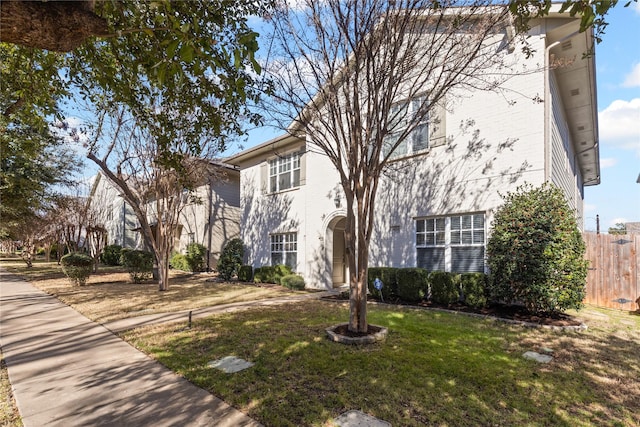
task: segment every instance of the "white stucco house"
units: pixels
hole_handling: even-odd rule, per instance
[[[187,246],[192,243],[199,243],[207,248],[207,266],[215,270],[220,253],[228,241],[240,236],[240,172],[234,167],[224,164],[206,161],[211,173],[205,174],[188,199],[192,200],[182,208],[178,237],[174,247],[175,251],[185,253]],[[103,217],[102,220],[107,230],[107,244],[116,244],[126,248],[139,249],[145,246],[141,235],[138,221],[134,212],[121,195],[117,187],[105,176],[99,172],[95,177],[91,194],[91,203],[98,205]],[[155,213],[155,204],[152,200],[147,207],[148,217],[153,229],[158,217]]]
[[[515,98],[507,99],[497,92],[483,91],[446,94],[446,107],[437,112],[438,120],[429,124],[432,128],[399,150],[384,176],[378,191],[375,227],[370,250],[370,266],[415,267],[453,272],[485,271],[485,248],[494,211],[502,204],[502,195],[526,183],[536,186],[549,181],[561,188],[581,225],[583,221],[583,189],[600,181],[594,56],[583,58],[593,41],[590,31],[579,33],[579,20],[554,13],[535,22],[528,41],[536,52],[527,59],[517,46],[512,53],[518,66],[525,62],[542,65],[534,71],[514,76],[506,84]],[[329,160],[315,148],[310,138],[286,134],[246,150],[225,161],[240,168],[242,238],[248,250],[247,261],[254,267],[285,263],[304,276],[307,286],[327,289],[341,285],[347,280],[344,236],[345,202],[337,173]],[[548,67],[551,58],[565,64],[561,67]]]

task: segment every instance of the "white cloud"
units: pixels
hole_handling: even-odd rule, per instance
[[[587,212],[591,212],[596,211],[597,207],[597,206],[592,204],[586,203],[584,203],[584,205],[583,209],[585,213]]]
[[[622,217],[617,217],[619,218],[615,218],[609,223],[609,227],[612,227],[618,224],[624,224],[630,221],[626,218]]]
[[[600,141],[605,144],[628,150],[633,150],[640,157],[640,117],[640,98],[635,98],[629,101],[621,100],[614,100],[609,106],[599,113],[599,119]]]
[[[625,80],[622,84],[623,87],[640,87],[640,63],[636,64],[635,64],[631,72],[625,76]]]
[[[602,169],[614,166],[616,163],[617,165],[617,159],[613,158],[601,158],[600,161],[600,166]]]

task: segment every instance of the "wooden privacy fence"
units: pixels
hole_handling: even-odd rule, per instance
[[[587,292],[584,302],[595,306],[633,311],[639,308],[636,301],[640,296],[640,234],[616,235],[587,232],[583,234],[586,246],[586,259],[590,261],[587,279]]]

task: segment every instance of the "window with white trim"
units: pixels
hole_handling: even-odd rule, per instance
[[[392,106],[389,116],[390,120],[390,133],[387,137],[384,144],[383,152],[385,156],[395,143],[396,144],[399,138],[411,123],[421,107],[426,101],[424,95],[411,100],[399,103]],[[392,159],[414,154],[426,150],[429,146],[429,124],[428,115],[425,115],[415,127],[397,147],[391,157]]]
[[[297,233],[280,233],[270,235],[271,257],[271,265],[285,264],[295,271],[297,267]]]
[[[417,266],[432,271],[471,272],[484,272],[485,244],[485,215],[481,213],[472,214],[416,219],[416,244]]]
[[[300,153],[292,153],[292,154],[281,156],[275,159],[269,161],[269,188],[272,193],[300,186]]]

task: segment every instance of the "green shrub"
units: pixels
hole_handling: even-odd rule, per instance
[[[242,240],[237,238],[229,241],[224,248],[218,261],[217,267],[220,277],[226,280],[230,280],[237,274],[239,269],[242,265],[244,253],[244,246]]]
[[[305,287],[305,283],[304,278],[296,274],[290,274],[284,276],[280,279],[281,285],[294,290],[303,290]]]
[[[253,281],[257,283],[268,283],[281,284],[281,278],[288,275],[292,274],[291,268],[285,265],[280,264],[275,266],[265,266],[254,269]]]
[[[154,256],[151,252],[139,250],[130,250],[124,251],[123,249],[122,254],[123,265],[130,275],[131,279],[134,283],[140,283],[144,280],[148,279],[152,277]]]
[[[253,279],[253,269],[251,265],[242,265],[239,269],[237,275],[239,280],[245,282],[251,282]]]
[[[496,211],[487,248],[488,265],[490,269],[489,290],[492,299],[508,303],[521,302],[533,313],[551,313],[573,308],[577,309],[581,308],[585,293],[587,269],[587,262],[584,258],[585,244],[579,231],[573,211],[569,207],[561,191],[549,183],[537,188],[529,186],[522,187],[504,197],[505,203]]]
[[[100,256],[101,262],[106,265],[113,266],[121,265],[120,259],[122,248],[120,245],[109,245],[105,246],[101,255]]]
[[[397,282],[397,295],[403,300],[410,302],[417,302],[422,300],[427,295],[428,285],[427,279],[428,275],[426,270],[419,268],[402,268],[397,270],[396,274]]]
[[[206,267],[206,261],[207,249],[204,245],[197,243],[192,243],[187,246],[187,253],[185,257],[187,262],[189,266],[189,271],[196,272],[200,272],[205,271]]]
[[[397,268],[389,267],[370,267],[368,270],[367,284],[369,293],[376,298],[380,298],[380,293],[382,293],[382,299],[387,300],[393,295],[397,295]],[[375,278],[379,278],[383,283],[382,292],[378,291],[374,285]]]
[[[448,305],[459,301],[460,294],[459,293],[459,280],[456,274],[447,272],[436,271],[429,274],[429,282],[431,294],[431,300],[438,304]]]
[[[471,307],[478,308],[486,306],[487,300],[486,294],[487,292],[487,276],[482,273],[463,273],[459,275],[460,287],[465,304]]]
[[[81,286],[86,284],[87,279],[90,275],[93,269],[94,262],[93,258],[88,255],[80,253],[69,253],[61,258],[62,269],[65,274],[70,280],[72,284]]]
[[[132,249],[126,248],[122,248],[120,252],[119,265],[124,265],[125,261],[125,257],[128,252],[132,251]]]
[[[185,255],[178,253],[174,253],[170,259],[169,263],[170,263],[171,268],[178,270],[185,271],[191,271],[191,265]]]

